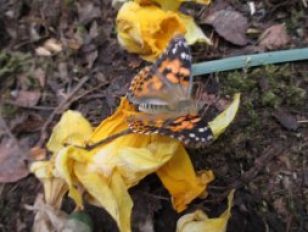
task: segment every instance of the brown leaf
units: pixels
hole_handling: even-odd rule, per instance
[[[99,7],[94,5],[94,3],[90,1],[83,1],[78,4],[77,5],[78,12],[79,18],[80,23],[85,24],[86,24],[90,22],[95,18],[97,18],[101,17],[101,11]]]
[[[46,40],[43,45],[36,48],[35,51],[37,55],[42,56],[50,56],[54,54],[56,54],[62,51],[63,47],[61,43],[55,39],[53,38],[49,38],[51,39]]]
[[[39,131],[44,123],[44,121],[41,115],[33,113],[29,113],[24,112],[20,114],[10,122],[11,126],[11,130],[12,130],[14,134],[25,133],[31,133]]]
[[[280,110],[276,112],[273,115],[282,126],[289,130],[297,130],[298,128],[298,123],[295,117],[287,112]]]
[[[236,45],[238,45],[243,46],[247,44],[247,39],[246,34],[245,34],[248,28],[248,23],[247,19],[243,15],[236,11],[231,9],[226,9],[228,10],[219,10],[209,15],[205,18],[204,23],[208,24],[214,27],[215,31],[221,36],[228,41]]]
[[[276,24],[266,29],[261,35],[259,39],[259,45],[264,48],[271,50],[273,49],[277,49],[283,47],[289,43],[290,39],[289,35],[287,33],[286,29],[285,24]]]
[[[32,148],[31,147],[30,153],[30,157],[31,155],[32,160],[38,161],[39,160],[44,160],[46,157],[47,153],[46,149],[36,146]]]
[[[42,68],[38,68],[34,71],[33,75],[36,80],[38,80],[39,83],[41,88],[45,87],[46,81],[46,73]]]
[[[22,178],[26,177],[29,173],[29,171],[25,162],[25,159],[26,155],[24,151],[22,151],[12,139],[8,139],[6,140],[2,140],[2,142],[0,145],[0,182],[5,183],[14,182],[19,180]]]
[[[21,90],[13,93],[14,96],[15,94],[15,101],[16,105],[27,107],[35,106],[38,102],[41,96],[41,93],[38,91],[27,91]]]

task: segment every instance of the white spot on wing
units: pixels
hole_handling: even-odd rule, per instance
[[[194,138],[195,136],[195,134],[194,133],[190,133],[189,136],[189,137]]]
[[[183,52],[180,54],[181,58],[185,60],[187,56],[185,52]]]

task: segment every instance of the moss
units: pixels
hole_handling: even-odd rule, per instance
[[[298,9],[292,8],[290,17],[287,18],[286,23],[287,28],[291,33],[296,31],[296,29],[298,29],[300,24],[299,24],[300,22],[304,23],[305,21],[305,9]]]
[[[263,106],[267,106],[271,107],[276,108],[281,104],[281,100],[279,96],[278,96],[272,91],[268,91],[263,94],[262,94],[261,98],[261,102]]]
[[[31,58],[30,54],[26,53],[14,52],[10,53],[6,52],[0,52],[0,80],[4,79],[3,78],[8,76],[14,73],[24,71],[29,64],[30,58]]]
[[[16,113],[18,109],[18,108],[12,105],[7,104],[4,104],[0,105],[0,113],[4,116],[2,117],[9,118],[13,117]]]
[[[302,88],[295,86],[290,86],[287,88],[286,95],[286,103],[289,105],[301,106],[305,104],[306,91]]]
[[[241,107],[241,118],[244,119],[246,128],[244,133],[250,137],[254,136],[250,133],[254,133],[258,130],[261,130],[270,120],[264,118],[266,114],[268,118],[272,114],[270,113],[280,107],[295,108],[301,106],[305,103],[306,91],[300,87],[300,83],[303,83],[302,78],[295,74],[290,65],[277,66],[271,65],[253,69],[247,72],[236,71],[227,73],[220,79],[222,83],[222,90],[224,94],[228,94],[230,95],[236,92],[242,92]]]
[[[226,94],[233,94],[237,92],[245,92],[250,90],[254,88],[256,84],[256,81],[247,77],[245,73],[237,71],[229,73],[225,79],[226,85],[225,83],[224,90]]]

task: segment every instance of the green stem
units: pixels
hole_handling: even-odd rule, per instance
[[[272,64],[294,61],[304,60],[308,59],[308,48],[302,48],[300,49],[295,49],[279,51],[250,55],[245,55],[233,57],[217,60],[209,61],[193,64],[192,71],[193,75],[199,75],[212,73],[244,68]]]

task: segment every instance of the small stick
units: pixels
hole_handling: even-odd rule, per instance
[[[73,102],[72,99],[75,93],[89,80],[90,76],[88,75],[84,77],[80,80],[80,81],[75,87],[68,95],[53,111],[49,116],[45,123],[44,124],[41,129],[41,134],[39,142],[38,141],[37,146],[41,147],[45,141],[47,137],[47,133],[46,131],[48,127],[53,120],[56,115],[61,113]]]

